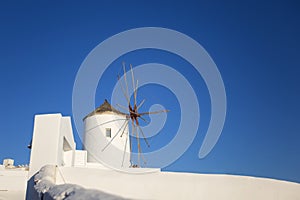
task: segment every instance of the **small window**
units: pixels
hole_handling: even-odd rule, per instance
[[[111,137],[111,128],[106,128],[106,137],[112,138]]]

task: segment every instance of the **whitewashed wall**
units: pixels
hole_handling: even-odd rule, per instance
[[[300,184],[289,182],[263,178],[259,178],[243,176],[223,175],[214,175],[168,172],[160,172],[134,175],[110,170],[82,168],[75,168],[61,167],[60,170],[64,180],[69,183],[79,184],[84,187],[94,189],[98,189],[102,191],[127,198],[138,199],[183,199],[181,200],[192,199],[219,200],[300,200]]]
[[[22,170],[18,170],[10,169],[6,170],[4,169],[0,169],[0,200],[20,200],[25,199],[26,184],[27,182],[28,171]]]
[[[85,127],[84,138],[84,147],[87,152],[87,162],[98,162],[103,164],[107,166],[118,168],[122,167],[122,162],[124,167],[130,167],[130,151],[129,138],[127,138],[128,130],[128,124],[126,121],[126,115],[121,115],[115,114],[111,112],[106,113],[93,115],[85,119],[84,123]],[[111,138],[106,137],[106,128],[111,128]],[[123,163],[123,159],[125,144],[126,144],[126,149],[124,159]],[[122,127],[126,129],[122,137],[120,137],[123,131]],[[127,144],[126,143],[126,139],[128,139]],[[104,147],[107,146],[107,148]]]
[[[61,166],[65,164],[64,157],[65,159],[64,151],[75,151],[76,145],[74,141],[73,134],[70,117],[64,117],[60,114],[44,114],[42,115],[36,115],[34,122],[34,128],[32,142],[32,146],[30,158],[30,162],[29,179],[39,170],[45,165],[49,164]],[[72,162],[72,158],[68,158],[66,162]]]
[[[81,200],[85,199],[90,200],[124,200],[121,197],[103,192],[98,190],[94,190],[86,189],[79,185],[71,184],[63,184],[57,185],[56,182],[57,167],[52,165],[47,165],[43,167],[39,171],[34,177],[34,182],[36,183],[34,187],[34,194],[28,197],[28,199],[33,200],[64,200],[62,199],[69,200]]]
[[[76,190],[81,199],[86,195],[93,195],[94,191],[86,193],[80,186],[91,189],[95,189],[103,191],[105,193],[96,193],[100,196],[107,193],[127,198],[138,199],[194,199],[217,200],[223,199],[227,200],[274,200],[300,200],[300,184],[269,179],[242,176],[222,175],[211,175],[167,172],[141,173],[137,175],[122,173],[106,168],[99,168],[86,163],[87,155],[89,161],[99,161],[93,159],[92,155],[94,155],[112,166],[120,167],[123,156],[124,148],[126,141],[126,131],[129,132],[127,127],[124,135],[121,139],[121,131],[109,147],[102,152],[105,145],[109,143],[111,138],[106,138],[105,133],[105,128],[112,128],[112,137],[115,136],[125,120],[125,116],[117,115],[95,115],[90,117],[85,120],[85,145],[90,152],[82,151],[75,151],[75,147],[70,118],[61,116],[61,114],[51,114],[47,115],[36,115],[35,120],[30,162],[29,180],[27,186],[26,199],[39,199],[40,195],[46,195],[55,194],[59,190],[61,195],[66,195],[65,191],[71,188]],[[33,180],[33,175],[45,165],[52,165],[59,171],[56,171],[54,181],[45,193],[41,190],[34,189],[39,180]],[[124,166],[129,167],[129,142],[128,140]],[[41,188],[47,186],[46,182],[41,181]],[[79,186],[71,186],[65,183],[76,184]],[[136,169],[130,168],[130,170],[144,170],[142,169]],[[57,184],[65,184],[63,187]]]

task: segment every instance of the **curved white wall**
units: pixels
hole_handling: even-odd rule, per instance
[[[128,123],[125,115],[116,114],[112,112],[104,112],[106,113],[96,114],[86,118],[84,121],[85,128],[84,133],[84,142],[83,140],[84,149],[87,150],[87,162],[98,162],[110,167],[117,168],[130,166],[130,148],[128,134]],[[111,129],[111,138],[106,137],[106,131],[107,127]],[[125,143],[126,145],[126,150],[124,155]],[[124,129],[124,133],[121,138],[122,133]],[[125,158],[123,162],[123,157]]]
[[[191,199],[218,200],[300,200],[300,184],[290,182],[271,179],[242,176],[228,175],[200,174],[168,172],[162,172],[139,174],[133,174],[123,173],[111,170],[84,168],[58,167],[61,173],[56,175],[63,175],[63,180],[68,183],[78,184],[86,188],[93,189],[97,189],[109,193],[127,198],[134,199],[180,199],[184,200]],[[57,180],[61,179],[59,176]]]

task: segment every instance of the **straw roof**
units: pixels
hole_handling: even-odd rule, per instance
[[[87,117],[89,117],[95,115],[106,113],[108,112],[112,112],[116,114],[123,115],[128,115],[125,113],[123,113],[119,111],[112,106],[111,105],[107,100],[106,98],[104,102],[104,103],[98,107],[92,112],[88,114],[88,115],[83,118],[84,121]]]

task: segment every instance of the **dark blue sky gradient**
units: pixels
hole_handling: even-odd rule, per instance
[[[99,105],[110,93],[109,88],[115,83],[117,74],[120,73],[120,64],[122,60],[135,65],[151,62],[157,62],[167,64],[173,67],[189,79],[194,88],[200,91],[197,95],[201,106],[201,124],[199,132],[193,144],[183,156],[164,170],[204,173],[220,173],[249,175],[274,178],[300,182],[300,78],[300,63],[299,59],[300,45],[300,7],[298,1],[251,1],[247,2],[235,1],[185,1],[178,3],[171,1],[138,2],[132,1],[110,3],[106,1],[97,3],[92,1],[78,3],[70,1],[45,3],[37,1],[23,2],[0,2],[0,48],[1,122],[0,159],[8,157],[14,158],[17,164],[29,163],[29,151],[26,147],[31,138],[33,127],[33,118],[35,114],[60,112],[64,115],[72,115],[72,90],[77,71],[88,53],[98,44],[114,34],[133,28],[151,26],[170,28],[188,35],[201,44],[213,58],[221,73],[226,89],[228,105],[227,116],[223,132],[213,151],[204,159],[198,160],[198,152],[208,125],[210,114],[208,93],[200,75],[196,75],[187,62],[171,54],[159,51],[132,52],[117,60],[107,71],[103,80],[107,85],[107,91],[97,94],[95,104]],[[172,130],[172,126],[177,127],[178,118],[174,117],[180,114],[175,97],[165,89],[154,86],[141,88],[141,96],[146,96],[145,110],[153,103],[161,103],[172,108],[166,130]],[[171,140],[170,135],[161,133],[162,143]],[[163,99],[155,96],[156,92],[165,90]],[[76,136],[77,144],[81,147],[79,137]],[[168,97],[171,101],[164,101]]]

